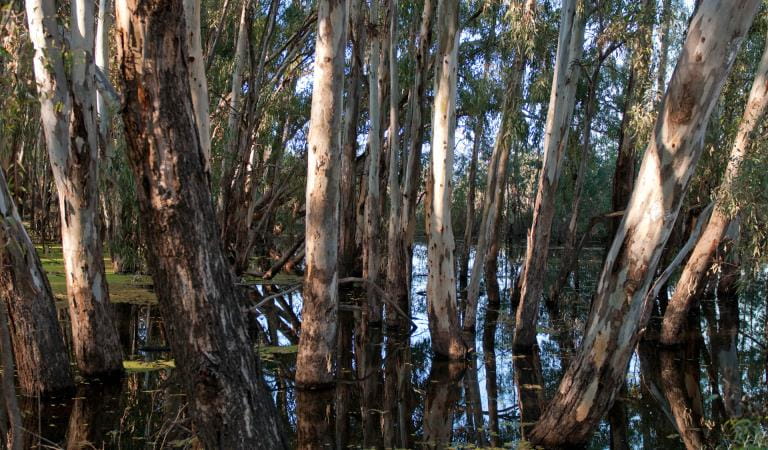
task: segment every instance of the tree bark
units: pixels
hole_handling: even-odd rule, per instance
[[[664,315],[660,340],[663,345],[675,345],[682,342],[682,333],[689,310],[697,303],[706,286],[708,272],[712,264],[713,258],[725,235],[734,212],[729,210],[726,196],[733,191],[735,181],[738,176],[741,164],[750,148],[757,128],[761,123],[768,103],[768,45],[766,45],[752,85],[748,99],[719,189],[720,194],[717,200],[711,217],[689,258],[676,285],[674,292]]]
[[[544,138],[544,160],[540,171],[536,198],[533,213],[533,221],[529,232],[523,272],[520,284],[521,294],[516,316],[513,346],[520,349],[531,348],[536,344],[536,333],[539,305],[543,289],[552,223],[555,211],[555,198],[561,171],[564,152],[567,142],[575,101],[575,97],[580,71],[578,61],[582,56],[585,25],[583,6],[577,6],[578,0],[563,1],[557,54]]]
[[[380,0],[372,0],[370,6],[370,20],[372,29],[370,37],[368,79],[369,93],[369,113],[370,127],[368,137],[368,163],[367,188],[364,209],[363,254],[363,276],[372,283],[378,284],[381,277],[381,209],[380,179],[381,151],[381,114],[383,79],[382,70],[380,65],[383,28],[380,18]],[[373,323],[381,323],[382,313],[382,305],[369,282],[366,297],[368,305],[367,320]]]
[[[204,170],[210,180],[211,151],[211,138],[209,114],[209,104],[205,65],[202,48],[200,18],[201,0],[184,0],[184,9],[187,37],[186,41],[189,61],[189,81],[192,97],[192,103],[201,146],[204,157]]]
[[[457,62],[459,39],[458,0],[438,0],[437,13],[438,46],[435,57],[436,71],[435,76],[431,155],[425,210],[428,247],[427,311],[433,350],[438,354],[454,359],[464,358],[467,349],[460,334],[457,307],[454,260],[454,239],[451,217],[452,184],[456,118]]]
[[[296,383],[300,388],[333,383],[338,309],[338,275],[337,271],[340,173],[341,152],[339,134],[341,120],[344,56],[348,7],[348,1],[338,0],[320,0],[318,7],[318,30],[316,43],[315,70],[308,141],[308,168],[306,198],[306,271],[303,294],[302,330],[297,359]]]
[[[10,194],[2,169],[0,169],[0,297],[5,300],[8,311],[10,332],[13,344],[13,351],[21,391],[28,396],[44,395],[74,386],[69,364],[69,356],[58,323],[54,297],[33,244],[23,225]]]
[[[280,433],[275,406],[257,370],[257,359],[247,334],[232,276],[221,247],[205,168],[205,159],[196,125],[189,84],[187,44],[182,0],[157,1],[120,0],[116,4],[120,67],[125,103],[123,111],[128,155],[136,181],[142,225],[146,235],[150,266],[169,341],[188,400],[195,432],[205,448],[287,448]]]
[[[624,378],[629,360],[649,316],[652,300],[647,297],[661,253],[672,229],[689,182],[703,147],[702,142],[709,117],[743,38],[753,20],[760,2],[756,0],[726,1],[711,0],[702,3],[691,23],[679,60],[663,102],[652,137],[642,163],[638,179],[644,180],[636,186],[620,227],[606,259],[585,331],[582,347],[571,363],[555,395],[531,434],[531,441],[537,445],[560,446],[585,442],[611,404]]]
[[[69,40],[72,62],[70,80],[68,84],[61,49],[63,40],[58,30],[55,3],[51,0],[29,0],[26,5],[31,39],[35,49],[34,68],[41,108],[42,121],[52,169],[59,194],[62,234],[62,247],[66,276],[70,319],[72,324],[72,338],[76,364],[83,375],[92,375],[122,372],[122,354],[113,320],[106,281],[99,228],[98,155],[98,133],[95,114],[94,49],[94,18],[93,3],[76,1],[71,4],[71,36]]]

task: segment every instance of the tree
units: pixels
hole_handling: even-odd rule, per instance
[[[318,29],[315,51],[315,69],[308,146],[308,171],[306,195],[306,270],[303,294],[302,329],[297,359],[296,384],[300,387],[326,386],[333,382],[338,310],[338,250],[340,165],[341,155],[340,138],[344,57],[348,4],[347,0],[321,0],[318,6]]]
[[[457,60],[459,39],[458,0],[438,0],[435,26],[438,31],[438,45],[435,57],[436,67],[434,90],[434,104],[432,122],[432,139],[429,177],[427,182],[426,221],[428,240],[428,265],[427,302],[429,325],[433,348],[436,353],[454,359],[464,358],[466,347],[460,335],[457,311],[454,260],[454,238],[451,220],[451,207],[453,164],[456,118]]]
[[[53,294],[33,244],[23,225],[7,186],[4,174],[0,168],[0,296],[7,305],[10,331],[19,383],[22,393],[32,396],[49,393],[73,387],[73,380],[69,365],[68,354],[59,328]]]
[[[741,164],[753,143],[755,134],[768,105],[768,92],[766,88],[768,81],[768,45],[766,45],[751,88],[747,102],[719,189],[720,194],[715,203],[714,209],[707,225],[695,246],[677,282],[674,293],[665,312],[660,339],[661,343],[667,345],[680,344],[684,336],[683,331],[689,311],[698,301],[706,286],[708,273],[712,265],[713,258],[725,236],[732,218],[738,212],[729,210],[727,197],[733,190],[735,181],[739,174]]]
[[[35,49],[34,70],[37,83],[45,139],[59,196],[62,242],[75,359],[81,374],[88,375],[122,372],[122,354],[117,333],[114,326],[104,267],[100,232],[98,177],[98,133],[96,121],[94,46],[94,19],[93,2],[77,0],[71,3],[71,15],[69,47],[72,67],[68,81],[62,51],[64,40],[59,31],[56,21],[56,6],[53,0],[28,0],[26,6],[31,40]]]
[[[520,301],[517,309],[513,345],[517,348],[530,348],[536,344],[536,333],[539,303],[543,290],[546,263],[548,255],[550,236],[555,209],[555,197],[562,168],[564,151],[567,144],[580,70],[579,60],[582,53],[585,25],[585,5],[579,4],[579,0],[567,0],[562,4],[558,46],[544,136],[544,159],[540,172],[531,228],[528,237],[523,273],[520,282]]]
[[[669,237],[691,177],[703,147],[702,141],[711,112],[734,60],[739,46],[757,11],[760,2],[756,0],[727,1],[707,0],[702,2],[692,20],[674,73],[661,106],[654,131],[644,156],[638,176],[638,180],[621,224],[605,261],[587,324],[581,348],[566,371],[558,390],[531,433],[530,440],[537,445],[561,446],[585,442],[610,406],[624,381],[629,360],[640,337],[640,331],[648,321],[653,299],[648,296],[660,256]]]
[[[151,271],[168,338],[188,400],[195,431],[203,446],[210,448],[283,448],[287,446],[280,433],[275,408],[269,393],[260,377],[253,348],[247,336],[238,294],[220,243],[205,168],[205,155],[201,145],[191,98],[183,0],[159,1],[120,0],[116,2],[119,59],[125,106],[123,112],[128,158],[136,180],[142,225],[145,230],[164,231],[145,233]]]

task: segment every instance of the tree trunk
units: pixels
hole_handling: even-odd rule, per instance
[[[338,304],[338,275],[337,271],[340,173],[341,152],[339,135],[341,120],[344,56],[348,3],[340,0],[321,0],[318,6],[318,30],[316,43],[315,70],[308,141],[308,168],[306,198],[306,273],[303,293],[302,328],[297,359],[296,384],[301,387],[333,384],[335,371],[333,366],[336,343]]]
[[[364,15],[361,10],[364,3],[360,0],[350,0],[350,10],[349,14],[350,30],[349,36],[352,47],[347,97],[345,107],[342,149],[340,198],[340,217],[339,268],[340,276],[344,277],[357,275],[358,249],[355,237],[356,231],[356,207],[355,203],[357,178],[356,156],[358,146],[357,142],[361,91],[362,84],[365,38]]]
[[[575,95],[580,71],[578,61],[582,56],[585,24],[583,7],[577,7],[578,0],[563,1],[557,54],[544,138],[544,160],[540,171],[536,198],[533,213],[533,221],[529,232],[523,272],[520,283],[521,293],[516,316],[513,346],[520,349],[533,347],[536,343],[536,333],[539,305],[543,289],[552,223],[555,211],[555,198],[561,171],[564,152],[567,142],[575,101]]]
[[[99,229],[98,154],[98,133],[95,116],[94,47],[94,18],[93,3],[76,1],[71,4],[71,37],[69,41],[72,63],[69,87],[61,49],[62,39],[57,29],[55,3],[51,0],[29,0],[27,6],[30,35],[35,50],[34,65],[46,142],[59,195],[62,233],[62,247],[66,276],[73,345],[76,362],[81,373],[87,375],[122,372],[122,354],[113,320],[106,282]]]
[[[147,241],[150,266],[170,345],[185,389],[196,434],[205,448],[283,448],[287,446],[280,433],[274,403],[258,372],[257,360],[247,334],[232,276],[221,247],[205,168],[205,156],[201,147],[190,94],[185,26],[182,0],[157,1],[118,0],[117,5],[118,44],[125,101],[123,112],[128,155],[136,180],[142,224]]]
[[[698,301],[706,286],[708,272],[712,264],[713,258],[725,235],[734,212],[728,210],[728,200],[721,194],[715,203],[715,208],[709,221],[690,256],[677,283],[672,297],[665,312],[660,340],[663,345],[678,345],[682,339],[682,334],[688,312]],[[738,176],[741,164],[751,146],[757,127],[761,124],[768,102],[768,42],[758,67],[738,131],[730,153],[727,166],[718,191],[727,194],[733,191],[735,181]]]
[[[3,172],[0,168],[0,270],[0,295],[7,303],[10,330],[20,388],[25,395],[34,396],[73,387],[73,380],[69,364],[69,357],[58,323],[54,297],[33,244],[23,225],[13,202]]]
[[[435,58],[436,65],[432,127],[431,168],[427,184],[427,195],[425,209],[428,249],[427,309],[433,350],[438,354],[454,359],[464,358],[467,348],[460,335],[457,307],[454,261],[454,237],[452,228],[451,211],[453,164],[456,118],[457,63],[459,40],[458,0],[438,0],[437,13],[438,46]]]
[[[204,170],[210,180],[211,148],[211,138],[209,114],[209,104],[207,83],[205,71],[205,62],[202,51],[200,17],[201,10],[200,0],[184,0],[184,9],[187,38],[187,50],[189,61],[189,81],[192,97],[192,103],[201,146],[204,157]]]
[[[628,362],[648,318],[652,299],[647,298],[658,262],[675,221],[688,184],[703,147],[702,142],[709,117],[743,38],[755,15],[760,2],[756,0],[726,1],[711,0],[703,3],[693,19],[674,74],[662,105],[653,135],[645,154],[638,178],[644,181],[636,186],[620,227],[606,259],[585,331],[582,347],[571,363],[556,394],[531,434],[531,441],[537,445],[560,446],[585,442],[612,403],[626,372]]]
[[[380,67],[381,51],[381,40],[383,32],[379,11],[381,0],[372,0],[370,6],[370,20],[372,28],[370,39],[368,79],[369,93],[369,113],[370,127],[368,137],[368,164],[367,187],[364,209],[363,252],[363,276],[368,280],[366,297],[368,305],[367,320],[373,323],[381,323],[382,307],[375,290],[371,287],[371,283],[378,284],[381,277],[381,246],[380,242],[381,226],[380,164],[381,156],[381,126],[382,84],[383,80]]]

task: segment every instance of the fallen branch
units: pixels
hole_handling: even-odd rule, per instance
[[[348,278],[343,278],[338,281],[338,285],[349,283],[362,283],[370,287],[388,304],[399,314],[410,323],[413,329],[417,328],[416,324],[411,319],[395,302],[390,299],[386,292],[373,282],[364,278],[354,277],[346,277]]]
[[[304,237],[301,237],[282,257],[265,272],[245,272],[248,275],[267,280],[272,279],[291,259],[297,251],[301,248],[304,243]]]

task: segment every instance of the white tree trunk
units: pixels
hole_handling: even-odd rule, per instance
[[[204,157],[204,169],[210,178],[211,145],[209,111],[209,104],[207,82],[205,72],[205,61],[203,55],[201,40],[200,11],[200,0],[184,0],[184,7],[189,63],[189,77],[192,101],[199,137]]]
[[[438,354],[454,359],[464,358],[467,348],[460,335],[457,307],[457,297],[455,281],[454,252],[455,245],[451,217],[452,179],[455,138],[457,81],[457,61],[459,41],[458,0],[439,0],[435,22],[438,32],[438,46],[435,58],[436,71],[435,75],[430,172],[427,182],[426,225],[428,237],[428,275],[427,288],[428,318],[433,350]]]
[[[98,155],[93,51],[94,47],[94,14],[92,2],[78,0],[71,2],[71,85],[67,86],[67,78],[60,49],[62,41],[56,21],[56,10],[53,0],[29,0],[26,5],[31,39],[35,49],[34,68],[41,105],[41,116],[53,174],[58,188],[62,229],[62,246],[66,275],[70,315],[75,358],[81,373],[88,375],[122,371],[122,354],[113,320],[106,283],[99,230],[97,161]]]
[[[564,152],[567,142],[575,101],[575,97],[580,71],[578,61],[582,56],[585,25],[583,6],[578,0],[565,0],[562,5],[558,47],[544,137],[544,160],[539,176],[537,193],[533,213],[533,222],[529,231],[523,272],[520,284],[521,289],[520,300],[517,310],[513,346],[520,348],[529,348],[536,344],[536,332],[540,299],[543,289],[552,223],[555,211],[555,198],[561,171]]]
[[[308,144],[308,165],[306,199],[306,269],[302,315],[302,327],[297,359],[296,386],[326,385],[333,382],[338,308],[338,276],[337,271],[341,145],[340,138],[342,103],[344,56],[348,7],[348,0],[321,0],[318,5],[318,28],[315,51],[315,64]]]
[[[581,347],[565,374],[557,392],[529,437],[533,444],[555,447],[584,443],[611,405],[625,378],[628,363],[648,319],[653,299],[646,295],[651,287],[659,260],[678,214],[680,206],[702,150],[706,126],[742,40],[754,18],[760,4],[760,0],[704,0],[693,18],[674,73],[661,107],[654,131],[644,156],[635,188],[616,236],[609,251],[601,274]]]
[[[719,189],[719,196],[715,203],[715,208],[708,223],[691,254],[676,285],[675,290],[664,315],[660,340],[664,345],[676,345],[682,343],[683,331],[689,311],[698,300],[706,287],[707,274],[712,264],[713,258],[725,236],[732,217],[737,211],[729,211],[727,197],[733,190],[735,181],[739,173],[741,164],[752,144],[757,128],[761,124],[768,102],[768,45],[766,45],[752,85],[748,99]]]

